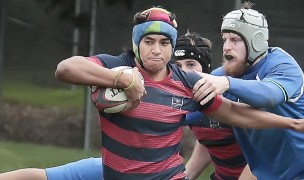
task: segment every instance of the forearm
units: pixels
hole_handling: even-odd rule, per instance
[[[248,105],[241,103],[237,103],[229,100],[225,98],[221,97],[222,103],[216,111],[208,112],[207,115],[217,120],[230,125],[243,128],[252,128],[256,129],[273,128],[283,128],[294,129],[299,122],[297,120],[290,118],[277,115],[272,113],[259,110],[252,107]]]
[[[254,80],[244,80],[236,78],[233,78],[229,77],[230,85],[228,92],[237,97],[245,103],[255,107],[263,108],[264,107],[271,107],[275,105],[283,102],[285,97],[283,91],[278,86],[271,82],[266,82]]]
[[[114,87],[114,81],[118,72],[103,67],[95,63],[88,60],[84,57],[79,56],[75,56],[62,61],[58,65],[55,74],[56,78],[61,81],[73,84],[82,85],[93,86]],[[130,83],[131,75],[128,78],[125,72],[120,78],[117,84],[117,87],[122,88],[127,87],[127,83]]]
[[[211,161],[209,153],[206,147],[202,145],[201,145],[197,140],[192,153],[192,154],[189,160],[186,165],[186,169],[185,173],[189,179],[196,179],[205,168],[209,165]]]

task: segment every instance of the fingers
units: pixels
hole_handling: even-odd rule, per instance
[[[193,99],[198,102],[199,102],[199,100],[202,105],[206,103],[210,100],[217,95],[224,93],[227,89],[228,90],[230,85],[229,80],[226,76],[219,76],[219,77],[197,72],[200,76],[204,76],[194,85],[193,90]]]
[[[213,89],[210,83],[206,82],[206,81],[203,77],[202,79],[198,81],[195,85],[193,89],[193,99],[198,102],[199,101],[201,100],[206,96],[213,91]]]
[[[133,102],[132,104],[129,100],[127,104],[127,105],[123,111],[121,112],[131,111],[129,110],[133,109]]]
[[[127,105],[123,111],[123,112],[128,111],[129,111],[136,108],[136,106],[137,108],[140,103],[140,99],[138,99],[133,101],[129,100],[128,101]]]
[[[128,111],[133,109],[137,107],[140,103],[143,96],[147,95],[147,91],[145,90],[143,81],[144,81],[142,76],[139,72],[137,67],[134,67],[133,70],[133,75],[135,78],[135,83],[133,87],[127,91],[125,91],[126,95],[128,99],[128,102],[126,107],[124,110],[124,111]]]
[[[196,83],[193,89],[193,99],[198,102],[200,102],[201,105],[203,105],[210,101],[211,99],[217,95],[216,89],[213,85],[213,84],[206,80],[206,78],[202,78]]]
[[[213,86],[211,85],[213,84],[206,83],[202,85],[201,86],[196,92],[193,96],[193,99],[198,102],[200,101],[200,104],[203,105],[210,101],[211,99],[217,95],[216,91],[215,91]]]
[[[200,104],[203,105],[207,103],[208,102],[217,95],[214,91],[208,95],[203,99],[201,100]]]
[[[137,80],[139,84],[140,83],[142,86],[142,87],[144,90],[145,92],[144,83],[144,79],[140,72],[139,71],[137,67],[134,67],[133,70],[134,76],[135,74],[137,78],[138,76]]]
[[[132,105],[132,109],[136,108],[136,106],[137,108],[140,103],[140,99],[135,99],[137,100],[133,101]]]
[[[193,93],[195,94],[200,88],[202,86],[206,83],[206,79],[203,78],[198,81],[196,83],[193,88]]]
[[[146,96],[147,95],[147,91],[145,89],[143,95],[144,96]]]

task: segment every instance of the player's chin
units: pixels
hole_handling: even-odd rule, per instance
[[[159,72],[164,68],[167,66],[163,63],[156,63],[152,65],[151,65],[145,68],[151,72],[155,73]]]
[[[228,60],[224,61],[223,66],[228,69],[230,69],[238,66],[238,63],[236,59],[231,59],[233,60],[226,61]]]

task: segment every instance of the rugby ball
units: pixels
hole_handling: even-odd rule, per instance
[[[91,88],[91,99],[97,109],[106,113],[117,113],[123,111],[127,105],[128,100],[125,94],[123,89],[109,88],[107,88],[94,86],[92,87]],[[133,70],[133,68],[128,66],[119,66],[112,69],[116,71],[123,70],[124,73],[128,73],[132,74]],[[144,85],[144,80],[142,75],[140,74],[142,82]]]

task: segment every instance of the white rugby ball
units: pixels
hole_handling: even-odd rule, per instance
[[[117,113],[123,111],[127,105],[128,100],[125,94],[123,89],[109,88],[99,87],[93,86],[92,88],[91,95],[91,99],[94,104],[99,111],[102,111],[106,113]],[[128,73],[132,74],[133,70],[133,68],[128,66],[119,66],[112,69],[116,71],[123,70],[124,73]],[[144,80],[142,75],[139,73],[141,76],[142,83],[144,84]]]

